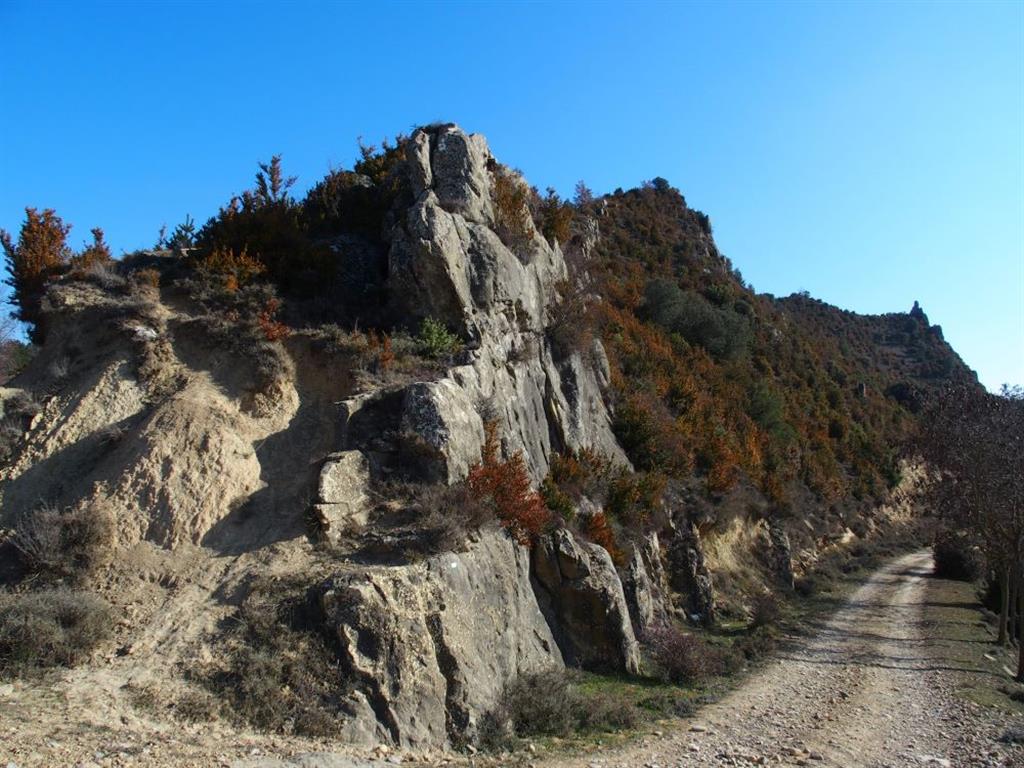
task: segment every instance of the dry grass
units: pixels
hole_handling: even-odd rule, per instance
[[[44,668],[76,665],[87,659],[93,649],[109,636],[113,622],[109,605],[100,598],[90,593],[60,588],[15,594],[0,595],[0,674],[11,676],[23,676]]]

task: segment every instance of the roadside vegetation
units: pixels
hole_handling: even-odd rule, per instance
[[[702,705],[716,701],[741,683],[779,649],[812,633],[815,625],[829,617],[883,562],[919,548],[923,533],[916,525],[888,530],[876,538],[834,548],[824,554],[813,569],[799,577],[795,590],[766,593],[753,600],[747,619],[720,622],[709,628],[665,625],[640,638],[644,666],[639,676],[570,670],[524,677],[509,687],[495,710],[488,715],[479,732],[478,747],[495,753],[525,749],[532,744],[554,752],[603,748],[670,725],[671,720],[694,715]]]
[[[1024,389],[1004,386],[996,395],[977,388],[951,387],[929,402],[917,436],[916,448],[935,469],[929,485],[929,500],[947,525],[936,545],[936,568],[939,575],[971,581],[982,578],[988,582],[987,595],[999,615],[996,642],[999,646],[1017,645],[1016,681],[1024,683],[1024,643],[1021,638],[1024,621]]]

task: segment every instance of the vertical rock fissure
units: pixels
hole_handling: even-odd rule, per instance
[[[445,681],[445,713],[446,731],[450,742],[455,745],[462,739],[469,726],[469,713],[463,703],[462,685],[457,675],[458,663],[444,638],[440,613],[434,613],[427,617],[427,627],[434,646],[437,665]]]

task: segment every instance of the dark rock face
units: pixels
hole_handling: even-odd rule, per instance
[[[577,541],[568,530],[560,529],[545,537],[535,545],[532,556],[533,583],[538,602],[551,627],[567,664],[589,668],[639,673],[640,664],[639,651],[622,585],[609,554],[598,545]]]
[[[668,546],[668,558],[670,578],[670,584],[673,590],[681,596],[683,603],[680,607],[685,611],[688,617],[693,618],[706,625],[714,623],[715,617],[713,584],[710,572],[706,565],[698,529],[686,519],[676,519],[672,538]]]
[[[792,555],[790,539],[781,522],[770,518],[768,524],[768,534],[770,546],[769,555],[771,567],[781,583],[788,589],[792,589],[794,584],[794,577],[792,565]]]
[[[635,635],[641,639],[653,628],[663,625],[669,621],[671,606],[671,596],[658,535],[652,532],[641,541],[630,545],[630,555],[622,574],[622,583]]]

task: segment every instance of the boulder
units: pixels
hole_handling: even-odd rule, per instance
[[[323,536],[330,541],[337,541],[342,533],[362,528],[367,524],[370,507],[368,491],[370,478],[367,458],[359,451],[345,451],[329,455],[321,470],[318,483],[318,496],[314,509]]]
[[[335,577],[325,587],[321,600],[329,624],[338,637],[343,663],[355,681],[357,692],[352,702],[362,702],[362,710],[352,713],[368,738],[384,739],[400,746],[433,746],[473,737],[481,716],[493,709],[506,686],[520,675],[563,668],[562,657],[534,596],[529,577],[529,554],[500,531],[483,531],[465,552],[441,554],[419,564],[376,568]],[[376,723],[376,731],[366,728],[365,723]]]
[[[550,625],[567,664],[588,668],[638,673],[640,661],[638,647],[621,582],[608,552],[598,545],[579,541],[566,529],[559,529],[540,540],[534,548],[532,556],[533,582],[539,605]]]
[[[670,592],[657,533],[652,532],[639,541],[629,544],[629,556],[621,578],[624,592],[635,635],[641,638],[653,628],[664,624],[668,621],[670,612]]]

